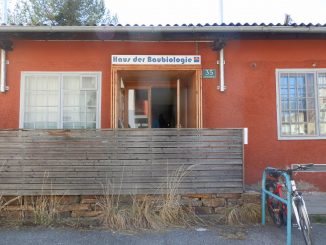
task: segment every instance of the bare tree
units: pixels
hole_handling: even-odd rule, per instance
[[[9,22],[17,24],[46,25],[77,26],[86,25],[111,24],[117,24],[118,20],[117,15],[112,15],[105,5],[104,0],[23,0],[18,2],[13,10],[9,14]]]

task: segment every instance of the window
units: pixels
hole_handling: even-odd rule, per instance
[[[21,112],[20,127],[31,129],[57,129],[61,128],[68,129],[99,128],[100,96],[100,73],[34,73],[26,72],[22,74],[21,99]]]
[[[277,70],[278,86],[278,105],[279,139],[286,139],[326,138],[326,71],[320,70],[312,69],[310,70]]]

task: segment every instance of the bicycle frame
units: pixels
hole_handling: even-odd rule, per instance
[[[281,204],[279,212],[280,217],[282,220],[280,225],[285,224],[283,223],[287,220],[283,220],[286,219],[287,211],[286,205],[278,200],[272,197],[268,198],[267,199],[267,205],[269,209],[275,210],[275,202],[279,202]],[[278,179],[273,179],[269,181],[267,185],[271,185],[270,186],[271,189],[268,190],[273,192],[272,193],[280,197],[280,198],[284,198],[283,194],[282,189],[284,185],[279,182]]]
[[[291,187],[290,178],[288,174],[286,173],[281,174],[283,175],[286,181],[287,192],[287,196],[286,199],[280,197],[269,191],[265,189],[266,179],[266,169],[263,173],[262,182],[262,203],[261,201],[262,209],[262,224],[264,225],[266,221],[266,217],[265,213],[266,207],[266,195],[272,196],[283,203],[288,207],[292,206],[291,205],[291,195],[292,191]],[[287,227],[286,231],[287,235],[286,243],[287,245],[291,245],[292,239],[291,224],[292,208],[289,208],[287,212]]]
[[[300,226],[299,216],[297,208],[296,202],[303,202],[304,204],[304,201],[301,196],[298,192],[296,186],[295,181],[291,179],[291,183],[292,191],[291,195],[292,199],[292,204],[293,212],[297,222],[298,228],[300,231],[301,229],[301,224]]]
[[[267,195],[272,197],[286,205],[286,208],[283,209],[283,222],[286,213],[287,227],[287,237],[286,244],[290,245],[292,241],[291,231],[292,225],[292,219],[291,221],[292,211],[293,211],[296,221],[298,225],[298,229],[302,231],[306,244],[312,244],[311,225],[309,220],[309,216],[301,193],[297,191],[295,181],[293,178],[293,172],[305,170],[313,166],[313,164],[307,164],[305,165],[299,165],[297,168],[285,170],[267,167],[263,172],[262,185],[262,224],[265,224],[265,219],[266,197]],[[273,177],[277,180],[282,176],[285,178],[287,191],[286,199],[280,196],[283,196],[282,189],[282,185],[276,182],[276,190],[272,192],[266,189],[266,178],[268,172],[268,175]]]
[[[301,194],[297,191],[295,180],[294,181],[290,175],[291,190],[292,188],[291,196],[291,200],[293,213],[296,219],[297,225],[298,225],[298,229],[301,230],[301,225],[299,219],[299,214],[297,208],[297,202],[302,203],[303,206],[306,207],[305,204],[304,199],[303,199]],[[275,187],[276,187],[273,191],[273,193],[281,198],[284,198],[282,190],[283,186],[278,180],[275,180]],[[286,218],[287,214],[287,207],[282,201],[282,208],[281,212],[284,212],[283,218]],[[272,200],[268,200],[268,205],[272,205]]]

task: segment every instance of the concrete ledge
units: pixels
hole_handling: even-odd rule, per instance
[[[306,192],[302,194],[306,203],[308,213],[310,214],[308,215],[326,215],[326,192]]]

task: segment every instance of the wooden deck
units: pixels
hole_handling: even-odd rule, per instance
[[[62,195],[127,194],[164,194],[168,185],[179,181],[178,175],[184,174],[177,191],[181,194],[190,193],[241,193],[243,189],[243,144],[242,129],[163,129],[141,130],[121,129],[117,130],[57,130],[53,131],[45,130],[0,130],[0,195],[36,195],[43,194]]]

